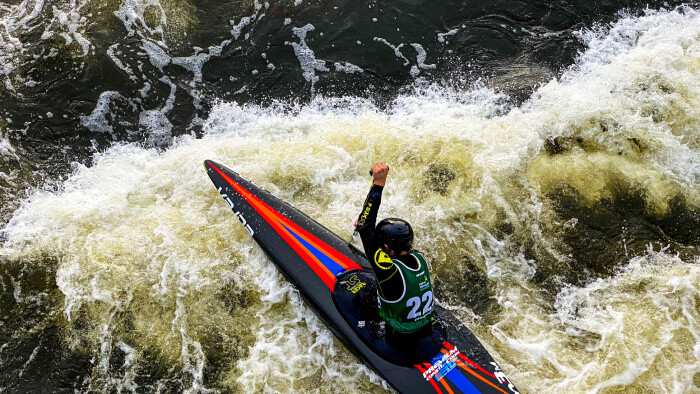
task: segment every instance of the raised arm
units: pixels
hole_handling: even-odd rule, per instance
[[[388,167],[383,161],[374,165],[371,170],[373,178],[373,182],[356,223],[357,230],[361,237],[368,259],[372,260],[372,256],[381,246],[376,242],[375,232],[376,220],[381,200],[383,188],[385,184],[388,171]]]
[[[398,269],[394,264],[392,260],[383,250],[377,239],[375,232],[377,215],[381,201],[382,193],[388,171],[388,167],[385,163],[381,162],[376,164],[372,167],[373,183],[368,194],[357,222],[357,231],[359,232],[365,252],[380,285],[379,291],[383,293],[385,292],[393,294],[381,294],[386,299],[392,299],[400,289],[395,292],[392,286],[381,285],[396,274]]]

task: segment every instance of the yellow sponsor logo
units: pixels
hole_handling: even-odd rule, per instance
[[[366,283],[362,281],[355,275],[354,275],[349,278],[349,279],[345,284],[348,290],[355,294],[366,285]]]
[[[369,213],[372,206],[372,203],[368,203],[360,218],[360,219],[358,222],[358,227],[360,227],[364,225],[367,217]]]
[[[376,263],[380,268],[385,269],[390,269],[393,264],[392,258],[388,256],[383,250],[379,249],[378,248],[374,256],[374,259]]]

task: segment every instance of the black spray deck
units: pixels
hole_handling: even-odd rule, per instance
[[[295,285],[311,308],[346,346],[400,393],[518,393],[498,365],[470,331],[446,310],[435,305],[436,323],[430,336],[413,346],[397,346],[389,339],[387,343],[383,325],[376,311],[376,283],[365,255],[356,248],[301,212],[229,169],[207,159],[204,164],[209,176],[220,193],[246,229],[289,281]]]

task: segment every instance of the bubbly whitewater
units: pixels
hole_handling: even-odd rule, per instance
[[[513,107],[504,95],[478,85],[467,91],[418,83],[384,110],[361,98],[316,98],[306,105],[256,106],[219,101],[203,123],[203,137],[181,136],[165,150],[120,143],[96,155],[91,166],[77,165],[71,176],[53,190],[36,190],[15,213],[2,234],[5,239],[0,254],[5,265],[22,267],[16,277],[2,276],[2,286],[18,304],[47,306],[46,319],[59,326],[54,338],[65,352],[89,359],[88,375],[76,385],[80,390],[145,391],[383,392],[390,389],[334,338],[252,241],[210,183],[201,163],[208,158],[228,166],[298,208],[344,238],[352,240],[352,226],[369,186],[368,166],[384,160],[392,167],[380,215],[404,217],[415,226],[418,246],[430,260],[438,299],[474,332],[522,392],[700,392],[700,32],[700,12],[688,7],[620,18],[612,27],[581,31],[587,49],[565,74],[537,88],[527,102]],[[42,269],[56,285],[38,290],[22,281]]]

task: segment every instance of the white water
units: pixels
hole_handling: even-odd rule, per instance
[[[655,12],[639,18],[624,17],[609,31],[583,33],[589,47],[575,68],[540,88],[522,107],[507,109],[502,97],[484,88],[461,93],[430,86],[399,98],[385,113],[363,100],[317,98],[306,107],[261,109],[222,102],[209,114],[203,138],[179,137],[165,153],[132,145],[118,145],[96,157],[92,167],[80,167],[57,191],[35,191],[2,232],[7,241],[0,253],[11,260],[47,254],[58,258],[57,282],[64,297],[63,312],[70,325],[80,319],[94,322],[88,329],[71,331],[66,343],[92,342],[103,364],[115,347],[126,353],[125,370],[155,354],[160,362],[178,366],[194,390],[204,390],[203,369],[215,343],[227,361],[218,381],[219,386],[248,391],[330,390],[382,391],[383,383],[337,342],[260,252],[215,191],[201,166],[204,159],[213,159],[236,170],[349,239],[351,227],[368,187],[367,167],[381,159],[392,167],[381,215],[404,217],[415,225],[419,248],[428,252],[434,277],[445,282],[444,300],[480,338],[522,392],[592,392],[623,391],[683,392],[700,390],[699,261],[652,249],[634,258],[610,277],[579,286],[564,286],[553,302],[531,281],[541,261],[523,253],[523,242],[534,244],[542,257],[569,264],[576,260],[561,252],[557,218],[546,195],[564,182],[579,191],[584,206],[609,197],[611,185],[622,184],[639,190],[650,210],[663,214],[674,196],[682,196],[690,208],[700,207],[700,13],[687,9],[683,12]],[[499,309],[477,320],[455,292],[462,274],[466,255],[488,276]],[[582,142],[553,157],[544,151],[545,140],[556,137]],[[430,175],[434,169],[449,169],[455,180],[437,190]],[[125,372],[123,379],[94,380],[95,388],[131,387]],[[492,233],[504,221],[514,226],[513,235],[498,239]]]

